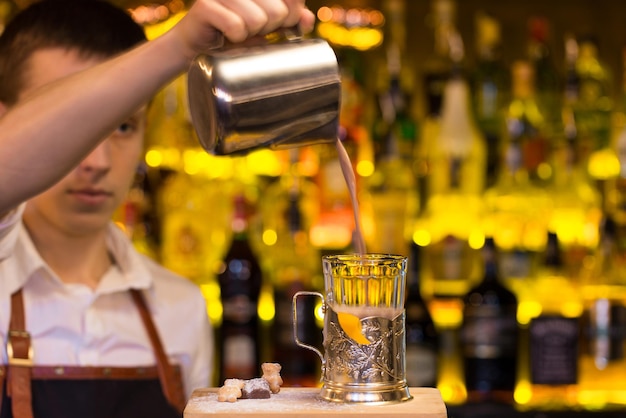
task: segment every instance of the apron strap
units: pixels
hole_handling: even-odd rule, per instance
[[[156,328],[153,322],[143,293],[139,290],[135,289],[130,290],[133,299],[138,309],[145,327],[151,341],[156,359],[159,378],[164,394],[169,403],[174,407],[182,414],[186,404],[185,394],[183,389],[181,376],[176,374],[176,369],[170,365],[164,350]]]
[[[33,418],[31,387],[31,370],[33,363],[33,356],[30,335],[25,328],[25,319],[22,292],[21,289],[12,294],[11,299],[11,316],[9,326],[7,347],[8,367],[7,395],[12,398],[12,414],[14,417]]]

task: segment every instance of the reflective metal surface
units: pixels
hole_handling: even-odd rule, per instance
[[[234,46],[226,46],[197,57],[188,71],[188,90],[191,118],[201,144],[205,150],[215,155],[243,154],[258,148],[280,149],[335,140],[337,135],[341,85],[336,56],[325,40],[303,38]]]

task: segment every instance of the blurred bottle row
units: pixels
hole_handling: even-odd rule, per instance
[[[506,45],[496,18],[480,12],[476,19],[477,61],[467,64],[463,36],[456,26],[456,3],[451,0],[432,0],[430,16],[434,45],[417,69],[403,61],[407,51],[405,1],[389,0],[364,25],[380,30],[380,41],[367,52],[334,44],[342,71],[341,138],[351,158],[358,183],[361,222],[369,251],[402,254],[410,257],[407,309],[407,378],[411,386],[437,386],[448,404],[491,400],[514,404],[521,409],[601,409],[626,406],[626,381],[620,376],[626,368],[626,278],[623,265],[626,254],[626,106],[614,97],[626,97],[615,85],[592,37],[564,36],[564,64],[553,63],[548,38],[551,23],[543,17],[529,21],[528,46],[511,65],[503,63],[498,52]],[[261,361],[281,361],[286,385],[317,385],[321,366],[315,354],[294,345],[291,296],[298,290],[322,290],[321,254],[351,252],[355,218],[334,145],[318,145],[283,151],[260,150],[245,156],[217,157],[200,150],[186,107],[186,79],[176,79],[153,102],[144,167],[137,175],[136,186],[116,218],[142,251],[197,283],[207,298],[208,313],[219,335],[217,384],[225,377],[253,378]],[[314,298],[297,314],[299,339],[320,346],[322,314],[319,300]],[[335,6],[318,9],[319,22],[346,29],[350,10]],[[317,34],[334,39],[328,25]],[[423,97],[413,94],[415,84],[420,84]]]

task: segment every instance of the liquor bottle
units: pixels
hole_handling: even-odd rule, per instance
[[[561,115],[563,88],[560,74],[554,62],[551,44],[551,28],[549,20],[542,16],[533,16],[528,21],[528,54],[527,58],[533,70],[536,90],[536,101],[542,112],[544,120],[544,134],[548,140],[558,136],[562,129],[561,122]]]
[[[260,360],[260,328],[258,312],[258,305],[262,284],[262,270],[248,237],[249,214],[250,208],[246,198],[241,194],[237,194],[234,199],[234,211],[231,225],[233,232],[232,241],[222,260],[221,268],[218,274],[221,301],[223,308],[223,317],[218,332],[220,366],[219,371],[219,381],[229,378],[249,379],[259,376]]]
[[[413,121],[406,116],[406,96],[400,85],[400,57],[397,45],[393,44],[388,46],[387,63],[390,77],[388,89],[379,97],[380,115],[380,125],[385,126],[382,130],[382,146],[376,159],[374,173],[367,180],[367,190],[373,213],[374,232],[367,246],[371,252],[408,255],[409,251],[407,244],[411,238],[411,233],[418,209],[418,192],[413,171],[406,154],[401,151],[403,143],[412,141],[403,138],[415,134]]]
[[[522,151],[522,161],[529,175],[530,181],[541,187],[546,185],[552,174],[552,168],[550,164],[550,144],[544,107],[540,104],[537,94],[535,77],[536,73],[534,68],[528,60],[518,60],[511,66],[512,86],[512,96],[506,111],[507,141],[519,141]]]
[[[436,329],[427,305],[421,294],[421,283],[420,279],[421,271],[421,251],[419,246],[412,241],[410,245],[411,251],[407,281],[407,293],[405,305],[406,318],[405,322],[406,334],[406,374],[407,384],[411,387],[436,387],[438,368],[438,339]]]
[[[606,216],[603,221],[601,231],[601,240],[590,266],[583,275],[582,284],[582,293],[584,297],[584,308],[580,362],[579,403],[584,409],[594,410],[622,407],[626,404],[626,384],[622,376],[626,366],[626,277],[623,253],[619,246],[617,225],[610,216]]]
[[[520,350],[528,350],[528,368],[528,379],[523,375],[516,386],[515,399],[521,409],[552,410],[566,410],[575,407],[578,401],[578,371],[580,320],[583,308],[579,285],[576,277],[569,276],[565,273],[562,253],[557,234],[549,231],[543,263],[538,273],[529,285],[535,298],[536,312],[529,325],[526,343]]]
[[[445,89],[440,133],[427,154],[429,168],[428,177],[429,193],[425,212],[418,218],[413,240],[426,248],[424,286],[428,298],[434,297],[431,308],[435,322],[444,321],[450,325],[459,324],[462,312],[458,309],[440,311],[437,307],[440,301],[447,305],[450,299],[460,300],[480,277],[479,249],[482,245],[482,235],[480,221],[483,209],[482,195],[484,188],[485,143],[473,119],[470,109],[469,88],[464,78],[454,77],[447,82]]]
[[[518,304],[516,296],[501,283],[498,271],[498,262],[494,240],[487,236],[483,249],[484,275],[481,283],[468,292],[464,299],[463,321],[461,335],[463,346],[464,369],[465,385],[468,393],[467,398],[469,402],[497,401],[512,404],[516,378],[518,339],[517,312]]]
[[[500,56],[500,47],[501,39],[499,22],[491,16],[485,13],[478,13],[475,18],[476,32],[477,62],[471,78],[473,104],[473,108],[476,115],[476,121],[484,136],[487,144],[486,181],[487,187],[493,186],[497,179],[501,166],[502,141],[504,124],[504,111],[510,99],[510,74]]]

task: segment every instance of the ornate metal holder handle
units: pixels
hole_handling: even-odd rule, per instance
[[[322,308],[325,312],[325,306],[324,297],[321,293],[313,291],[299,291],[294,294],[292,301],[293,323],[293,332],[295,341],[298,346],[314,351],[320,357],[321,363],[321,376],[325,376],[325,372],[326,362],[323,353],[317,348],[311,345],[301,341],[298,336],[298,317],[297,300],[299,296],[316,296],[322,299],[323,304]]]

